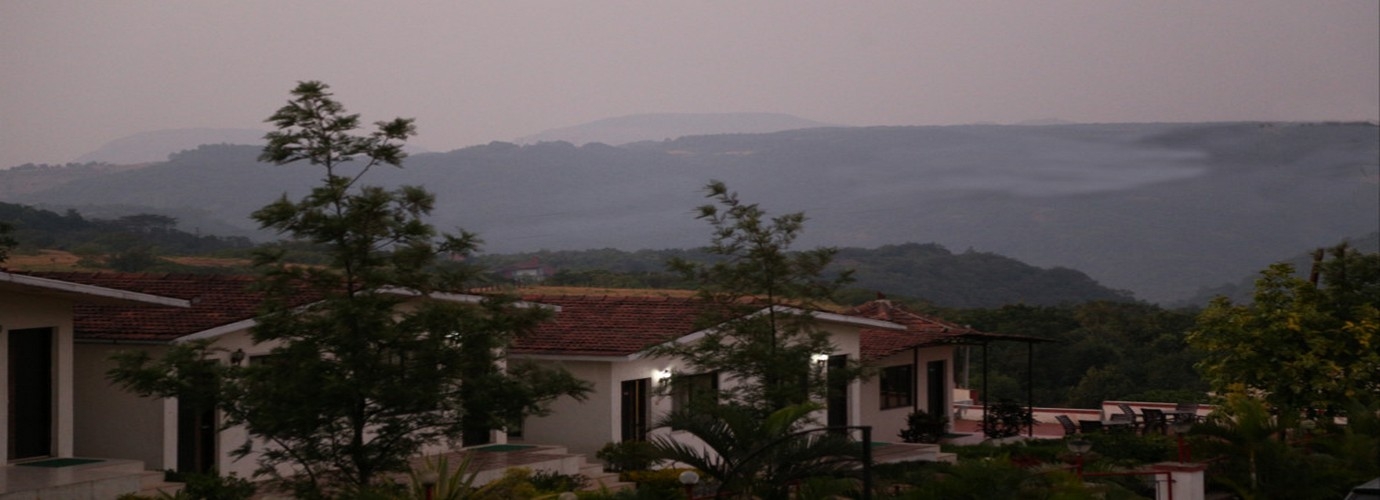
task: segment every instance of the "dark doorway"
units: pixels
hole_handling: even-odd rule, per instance
[[[178,412],[177,471],[182,472],[211,473],[215,466],[217,428],[215,407],[216,402],[214,397],[206,394],[187,395],[178,398]],[[205,375],[206,379],[192,382],[195,387],[211,387],[216,382]],[[198,373],[207,374],[211,373],[207,371]]]
[[[9,418],[7,427],[9,460],[50,456],[52,451],[53,375],[53,342],[54,336],[52,328],[10,330],[8,342],[8,410]]]
[[[488,444],[491,442],[491,433],[492,429],[485,423],[476,418],[467,418],[468,414],[462,417],[462,445],[467,447]]]
[[[839,427],[849,425],[848,412],[849,403],[848,394],[849,381],[846,377],[838,375],[843,373],[847,366],[847,355],[833,355],[828,358],[827,365],[828,369],[826,382],[827,386],[827,427]]]
[[[928,361],[926,378],[927,390],[927,411],[932,415],[946,415],[947,387],[946,361]]]
[[[645,441],[648,428],[648,411],[650,379],[644,377],[643,379],[629,380],[621,382],[621,441]]]

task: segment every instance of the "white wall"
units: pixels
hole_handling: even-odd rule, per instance
[[[860,399],[864,416],[858,425],[873,425],[873,440],[885,442],[900,442],[899,432],[906,426],[906,417],[916,408],[925,409],[929,397],[927,374],[927,362],[945,360],[947,370],[944,414],[952,418],[952,393],[954,385],[952,356],[953,346],[937,346],[918,349],[918,364],[915,355],[910,349],[873,362],[873,366],[877,369],[892,366],[915,364],[913,371],[915,378],[915,400],[912,406],[882,410],[881,405],[879,377],[873,376],[862,384]]]
[[[140,397],[123,389],[109,381],[105,373],[116,365],[110,358],[116,352],[124,350],[147,350],[156,360],[167,350],[165,346],[145,345],[76,343],[74,347],[76,363],[73,372],[76,390],[74,397],[74,453],[78,456],[133,459],[143,461],[147,469],[158,470],[176,468],[175,453],[169,458],[165,452],[164,425],[172,425],[175,437],[176,425],[176,412],[168,414],[167,404],[161,399]]]
[[[617,439],[617,407],[619,400],[617,381],[612,380],[610,363],[599,361],[552,361],[542,360],[543,365],[564,367],[579,379],[592,383],[593,387],[583,402],[564,396],[554,401],[550,407],[552,414],[546,417],[528,417],[523,424],[523,443],[565,445],[571,452],[592,454],[606,443]]]

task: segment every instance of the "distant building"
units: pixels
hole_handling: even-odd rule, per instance
[[[522,284],[529,283],[539,283],[554,275],[556,271],[554,267],[542,265],[536,257],[534,257],[525,262],[502,269],[500,273],[503,277],[513,282]]]

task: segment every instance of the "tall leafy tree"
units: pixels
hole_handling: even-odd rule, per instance
[[[672,376],[672,391],[696,373],[712,373],[729,378],[715,398],[700,399],[667,416],[659,425],[685,430],[699,437],[709,449],[699,449],[662,436],[652,442],[666,458],[695,466],[718,481],[720,488],[753,498],[788,498],[787,484],[811,477],[834,476],[857,467],[861,458],[861,447],[843,435],[813,433],[804,430],[815,423],[810,414],[820,407],[810,401],[858,375],[858,366],[831,366],[828,374],[812,368],[812,356],[836,350],[827,332],[817,327],[810,313],[850,279],[848,273],[828,277],[824,272],[836,251],[826,248],[794,253],[790,248],[803,228],[804,214],[794,213],[770,218],[758,205],[743,202],[723,183],[715,180],[706,186],[707,195],[716,202],[699,207],[699,216],[712,226],[711,262],[671,259],[670,268],[698,286],[698,297],[709,304],[699,325],[706,334],[694,342],[664,345],[654,350],[659,355],[679,357],[687,363],[689,373]]]
[[[544,412],[544,403],[562,395],[582,397],[588,386],[565,372],[520,364],[500,371],[498,354],[505,345],[549,316],[541,307],[522,307],[511,297],[492,295],[474,302],[461,294],[476,272],[442,258],[470,254],[479,242],[472,233],[439,234],[424,220],[433,208],[434,196],[420,187],[406,186],[391,190],[359,182],[375,166],[401,167],[403,141],[416,133],[411,119],[377,122],[375,132],[359,136],[359,115],[347,114],[324,83],[311,81],[298,84],[290,101],[268,119],[278,129],[268,134],[261,161],[282,165],[302,162],[323,170],[322,183],[299,201],[284,196],[253,214],[255,221],[297,242],[311,244],[329,257],[327,265],[305,266],[289,263],[281,246],[256,251],[255,265],[263,272],[259,287],[267,296],[252,333],[254,342],[274,346],[267,360],[223,371],[218,399],[231,424],[242,424],[258,442],[246,443],[238,453],[259,452],[261,472],[271,474],[283,465],[292,468],[291,482],[300,496],[315,497],[335,488],[366,489],[385,473],[401,471],[423,445],[451,441],[462,434],[512,424],[526,414]],[[127,371],[160,366],[132,363]],[[301,295],[320,298],[302,306]],[[156,385],[142,392],[160,394]]]
[[[1217,298],[1198,317],[1196,326],[1187,339],[1206,354],[1198,366],[1219,393],[1244,390],[1261,394],[1270,405],[1288,415],[1303,410],[1332,414],[1340,412],[1350,403],[1372,406],[1380,399],[1380,254],[1358,252],[1343,245],[1330,250],[1331,259],[1325,259],[1322,250],[1315,255],[1315,270],[1310,279],[1296,277],[1290,264],[1276,264],[1265,270],[1256,284],[1253,303],[1238,305],[1225,298]]]
[[[850,280],[849,272],[829,276],[824,272],[836,251],[830,248],[791,252],[806,219],[802,212],[770,217],[758,205],[744,202],[721,181],[713,181],[706,186],[707,196],[715,202],[699,207],[699,218],[708,221],[713,229],[712,243],[706,250],[715,257],[714,262],[695,262],[677,258],[670,261],[670,268],[698,285],[698,296],[712,305],[700,323],[709,332],[696,342],[664,346],[658,353],[683,358],[694,372],[718,372],[735,381],[720,392],[721,402],[749,407],[763,417],[783,408],[806,403],[812,394],[822,396],[827,389],[823,372],[810,369],[812,355],[835,351],[828,333],[818,328],[809,312],[830,299],[835,291]],[[831,370],[834,381],[856,377],[856,366]]]
[[[8,223],[0,220],[0,263],[3,263],[8,258],[9,252],[17,243],[10,235],[13,227]]]

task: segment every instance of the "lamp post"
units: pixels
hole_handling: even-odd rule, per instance
[[[1304,434],[1304,454],[1311,454],[1311,436],[1317,425],[1317,421],[1310,419],[1306,419],[1300,422],[1300,427]]]
[[[1076,438],[1067,442],[1067,446],[1070,451],[1076,454],[1077,458],[1076,471],[1077,476],[1081,482],[1083,478],[1084,454],[1091,450],[1092,443],[1082,438]]]
[[[1186,419],[1177,419],[1171,424],[1176,437],[1178,452],[1178,462],[1183,463],[1191,461],[1191,451],[1185,440],[1184,435],[1192,429],[1193,421]]]
[[[439,472],[435,471],[427,471],[422,474],[420,478],[424,491],[424,500],[432,500],[434,496],[436,484],[439,482]]]
[[[685,489],[686,496],[687,500],[694,500],[694,489],[700,478],[696,472],[692,471],[685,471],[679,475],[678,479]]]

